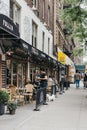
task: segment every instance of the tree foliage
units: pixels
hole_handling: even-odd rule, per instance
[[[72,53],[72,55],[76,56],[77,58],[78,55],[81,56],[83,55],[83,49],[81,48],[75,48]]]
[[[87,37],[87,30],[86,32],[87,28],[86,30],[87,22],[87,10],[85,10],[85,9],[81,7],[81,5],[83,1],[84,0],[64,0],[64,2],[67,8],[64,8],[62,15],[62,16],[64,23],[64,28],[67,29],[70,35],[68,36],[73,37],[78,37],[80,41],[84,41],[82,40]]]

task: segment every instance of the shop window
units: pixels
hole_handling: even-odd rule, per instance
[[[36,68],[37,67],[31,67],[30,70],[30,79],[33,84],[35,80],[35,74],[36,70],[35,72]]]
[[[17,86],[17,63],[15,61],[13,64],[13,77],[12,75],[13,79],[13,85]]]
[[[6,69],[7,77],[7,85],[11,84],[11,61],[9,60],[6,61],[6,65],[7,71]]]
[[[22,87],[24,87],[26,83],[26,64],[23,64],[23,78],[22,83]]]
[[[17,67],[18,71],[18,87],[22,87],[22,64],[18,64],[18,69]]]
[[[7,74],[7,77],[6,75],[7,79],[7,85],[12,84],[18,87],[24,87],[25,86],[26,78],[26,64],[18,63],[14,62],[16,61],[12,62],[9,60],[6,61],[6,65],[7,71],[6,70]]]
[[[26,65],[24,64],[18,64],[14,62],[13,65],[13,84],[18,87],[24,87],[25,86],[26,76]]]

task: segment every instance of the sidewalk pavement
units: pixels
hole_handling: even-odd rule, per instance
[[[33,110],[35,107],[35,101],[34,103],[30,105],[31,104],[24,105],[26,106],[18,107],[18,108],[15,115],[11,115],[7,114],[0,116],[0,130],[87,130],[87,90],[82,88],[82,83],[81,86],[79,89],[76,89],[74,84],[71,84],[71,86],[68,90],[67,89],[63,95],[58,95],[58,96],[55,100],[55,101],[48,102],[48,105],[44,105],[40,106],[40,111],[33,111]]]

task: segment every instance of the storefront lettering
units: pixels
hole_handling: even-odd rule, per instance
[[[13,26],[5,20],[3,20],[3,26],[4,26],[12,31],[13,31]]]

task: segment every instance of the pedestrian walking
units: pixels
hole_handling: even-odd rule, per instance
[[[87,73],[85,73],[83,81],[84,85],[84,89],[87,88]]]
[[[76,86],[76,88],[79,88],[80,87],[80,83],[81,77],[80,73],[77,69],[75,75],[75,77],[74,75]]]

